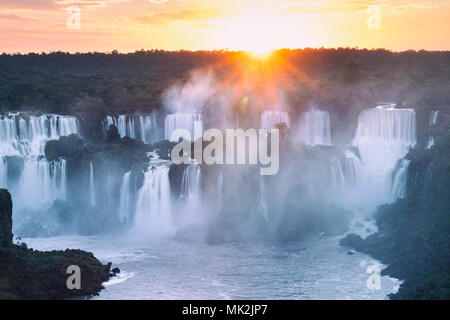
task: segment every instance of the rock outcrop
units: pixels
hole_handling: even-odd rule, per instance
[[[92,253],[79,250],[71,250],[42,252],[27,248],[25,244],[17,245],[13,244],[12,223],[12,203],[10,193],[5,189],[0,189],[0,299],[63,299],[96,295],[103,288],[102,283],[106,281],[118,271],[111,272],[111,262],[104,266]],[[69,289],[67,284],[68,278],[73,274],[68,267],[75,266],[79,267],[81,285],[79,289]]]
[[[10,193],[5,189],[0,189],[0,247],[11,247],[13,238],[12,229],[12,202]]]

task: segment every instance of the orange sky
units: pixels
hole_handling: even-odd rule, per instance
[[[72,52],[109,51],[116,49],[122,52],[134,51],[138,49],[225,49],[262,51],[284,47],[294,48],[347,46],[365,48],[386,48],[394,50],[420,49],[437,50],[450,50],[450,1],[445,0],[262,0],[67,0],[0,0],[0,52],[46,52],[59,50]],[[67,26],[68,13],[66,8],[75,4],[80,10],[80,29],[70,30]]]

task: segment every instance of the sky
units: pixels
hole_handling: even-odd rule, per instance
[[[247,50],[258,52],[281,48],[336,47],[384,48],[396,51],[409,50],[450,50],[450,0],[278,0],[0,0],[0,52],[15,53],[63,51],[74,52],[110,51],[131,52],[142,49],[189,50],[209,50],[214,49]]]

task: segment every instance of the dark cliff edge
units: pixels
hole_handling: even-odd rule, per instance
[[[378,207],[375,219],[378,227],[378,232],[364,239],[354,234],[350,234],[341,240],[340,244],[368,254],[388,265],[381,273],[403,280],[398,293],[388,296],[392,299],[450,299],[450,196],[450,113],[448,108],[440,110],[438,123],[430,128],[430,132],[434,138],[436,145],[427,150],[423,145],[419,145],[407,155],[407,159],[411,161],[408,170],[408,175],[405,198],[399,199],[394,203]]]
[[[27,248],[25,245],[13,245],[12,224],[12,202],[10,193],[5,189],[0,189],[0,299],[63,299],[85,297],[96,295],[103,289],[102,283],[106,281],[116,273],[111,270],[111,263],[104,265],[94,257],[92,253],[79,250],[71,250],[42,252]],[[68,266],[77,265],[80,269],[81,289],[68,290],[67,281],[73,272],[67,273]]]

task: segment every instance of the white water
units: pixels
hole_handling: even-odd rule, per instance
[[[172,140],[172,133],[177,129],[185,129],[190,132],[191,139],[193,138],[195,140],[201,138],[201,132],[200,135],[195,135],[194,130],[194,121],[203,121],[203,117],[202,117],[201,113],[195,112],[193,113],[180,113],[168,114],[165,119],[165,134],[164,136],[166,140]],[[174,139],[174,141],[178,141],[178,139]]]
[[[89,183],[89,193],[90,205],[95,208],[96,202],[95,186],[94,179],[94,173],[93,164],[91,160],[90,164],[90,168]]]
[[[335,194],[338,193],[346,187],[346,178],[345,178],[343,169],[341,163],[338,158],[332,158],[331,161],[330,171],[331,173],[331,179],[333,191]]]
[[[39,212],[48,208],[56,200],[66,200],[67,182],[66,161],[63,159],[47,161],[44,156],[44,149],[46,141],[73,134],[79,134],[79,124],[78,119],[72,116],[49,114],[38,116],[29,116],[17,113],[9,113],[0,117],[0,182],[3,187],[7,187],[11,193],[15,207],[15,217],[14,222],[16,226],[23,217],[22,213]],[[19,176],[12,177],[17,183],[10,182],[9,165],[6,156],[16,156],[16,163],[23,161],[23,170],[15,173]]]
[[[51,205],[57,199],[66,200],[66,161],[62,159],[58,161],[48,161],[42,158],[40,159],[25,159],[24,169],[20,178],[18,189],[17,191],[13,193],[13,198],[18,199],[14,204],[20,209],[27,208],[36,210],[37,209]]]
[[[299,123],[299,139],[308,145],[314,146],[315,145],[332,145],[331,132],[331,125],[329,113],[324,111],[313,108],[305,113],[302,117]]]
[[[347,187],[352,187],[356,185],[359,180],[360,182],[361,176],[361,162],[357,155],[353,152],[350,150],[345,150],[345,155],[343,169],[343,173]]]
[[[264,111],[261,115],[260,128],[265,129],[275,129],[277,124],[284,123],[289,129],[290,125],[290,119],[288,113],[283,111]]]
[[[220,211],[223,207],[223,195],[224,191],[223,180],[223,175],[221,170],[218,176],[216,189],[217,195],[216,199],[217,205],[217,210]]]
[[[7,177],[8,171],[8,167],[6,158],[2,157],[0,157],[0,188],[8,188],[8,175]]]
[[[267,201],[266,188],[264,180],[262,176],[260,178],[260,186],[259,195],[260,199],[259,200],[260,206],[260,210],[262,215],[267,222],[268,218],[268,205]]]
[[[387,294],[394,292],[398,289],[398,281],[385,276],[381,277],[381,290],[367,289],[367,280],[372,275],[366,272],[368,266],[379,264],[376,260],[357,252],[350,256],[346,254],[348,249],[338,246],[339,237],[316,237],[279,245],[273,245],[249,243],[234,243],[211,246],[199,243],[184,242],[165,239],[132,240],[128,237],[90,237],[67,237],[24,239],[28,246],[40,250],[47,250],[77,248],[91,252],[104,263],[112,261],[114,266],[119,267],[123,276],[115,278],[95,299],[333,299],[386,299]]]
[[[112,179],[111,172],[108,172],[107,176],[106,187],[106,206],[109,207],[114,203],[113,190],[113,184]]]
[[[359,204],[371,209],[377,205],[395,200],[398,195],[405,193],[402,189],[403,184],[398,184],[395,190],[392,186],[392,177],[398,161],[405,157],[410,148],[416,144],[416,115],[414,109],[398,109],[391,107],[378,107],[362,111],[358,119],[358,123],[353,145],[357,147],[361,156],[361,177],[357,183],[360,195],[354,198],[364,200]],[[370,199],[366,196],[369,195]]]
[[[79,134],[79,123],[77,118],[70,116],[55,115],[51,114],[39,116],[30,116],[26,118],[19,114],[10,113],[3,116],[0,120],[0,155],[36,156],[44,154],[45,142],[52,139],[57,139],[62,136],[66,136],[72,134]]]
[[[129,221],[130,217],[130,214],[133,207],[134,197],[133,199],[132,191],[130,188],[130,181],[131,171],[127,171],[123,176],[120,188],[120,193],[119,214],[119,218],[122,222]]]
[[[155,114],[150,114],[148,115],[121,115],[113,116],[109,115],[104,119],[103,124],[104,132],[108,129],[109,125],[114,125],[118,128],[119,134],[122,138],[126,136],[131,138],[140,140],[147,144],[154,142],[159,138],[157,133],[157,129],[156,118]]]
[[[161,161],[162,162],[151,162],[145,174],[144,183],[138,192],[136,207],[134,218],[134,225],[135,229],[139,235],[148,236],[158,234],[169,234],[173,231],[172,211],[170,186],[168,172],[169,174],[170,163]]]
[[[406,194],[407,173],[409,164],[410,164],[410,160],[405,159],[401,159],[403,160],[399,161],[399,165],[397,169],[394,173],[392,184],[392,192],[394,199],[400,198],[404,198]]]
[[[438,118],[439,110],[435,110],[437,111],[432,111],[430,112],[429,125],[430,127],[434,126],[437,122]],[[430,133],[429,138],[429,140],[427,144],[426,149],[430,149],[431,147],[435,145],[434,138]]]
[[[430,126],[435,125],[437,122],[438,118],[439,110],[434,110],[436,111],[431,111],[430,116]]]
[[[195,163],[191,163],[185,167],[182,179],[181,192],[180,197],[184,205],[184,209],[192,212],[200,210],[201,202],[201,190],[200,186],[201,180],[201,167]]]

